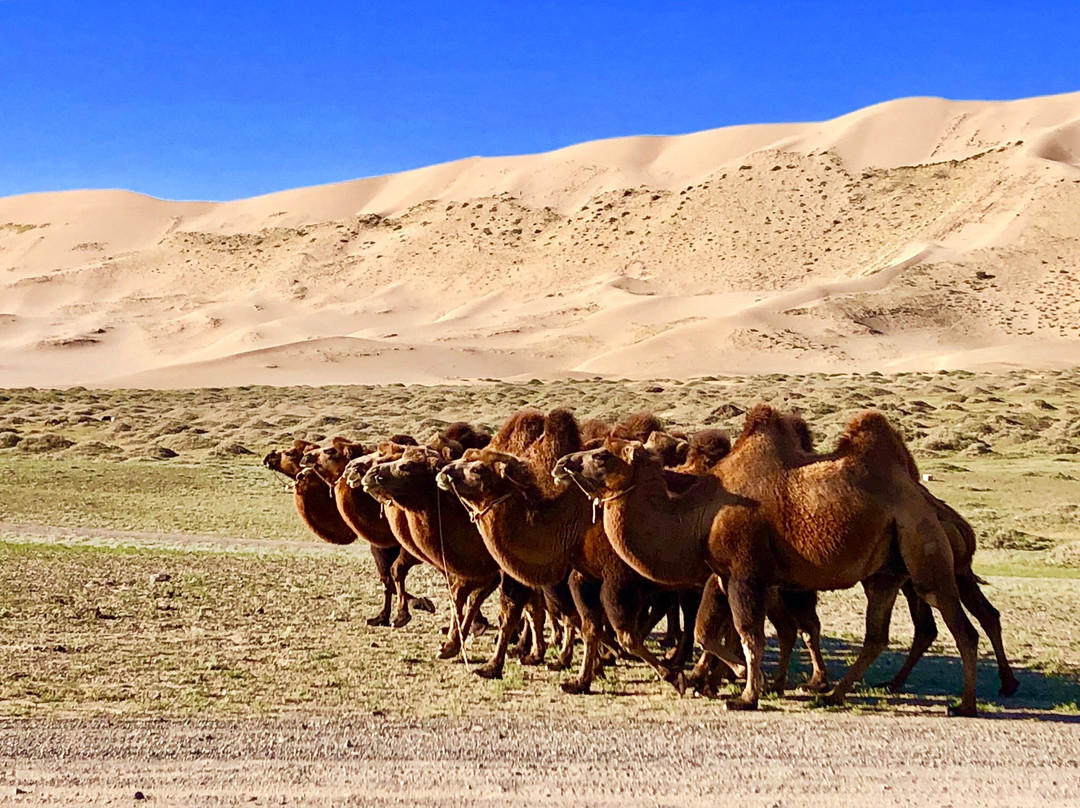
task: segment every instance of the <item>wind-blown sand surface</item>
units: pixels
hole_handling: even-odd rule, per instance
[[[398,174],[221,203],[163,201],[124,191],[78,191],[0,198],[0,386],[94,385],[184,387],[261,383],[278,385],[579,376],[676,377],[724,373],[1055,367],[1080,363],[1080,93],[1007,102],[959,102],[920,97],[884,103],[823,123],[731,127],[676,137],[634,137],[588,143],[534,156],[469,159]]]

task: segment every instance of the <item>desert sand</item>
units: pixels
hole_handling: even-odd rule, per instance
[[[226,202],[173,202],[113,189],[46,193],[0,198],[0,387],[77,385],[160,387],[415,382],[486,378],[624,377],[655,378],[762,372],[1049,368],[1080,364],[1080,92],[1006,102],[962,102],[916,97],[879,104],[826,122],[731,127],[682,136],[632,137],[587,143],[539,155],[468,159],[397,174]]]

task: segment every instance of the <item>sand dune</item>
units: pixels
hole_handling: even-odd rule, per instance
[[[448,379],[576,376],[679,377],[725,373],[1058,366],[1080,364],[1080,93],[1007,102],[962,102],[917,97],[880,104],[826,122],[732,127],[682,136],[618,138],[520,157],[473,158],[402,173],[221,203],[163,201],[124,191],[42,193],[0,199],[0,386],[127,385],[171,387],[260,383],[433,382]]]

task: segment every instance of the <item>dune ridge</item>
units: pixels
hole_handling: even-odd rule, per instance
[[[729,373],[1059,367],[1080,361],[1080,93],[1003,102],[907,98],[876,105],[826,122],[731,127],[678,136],[618,137],[520,157],[472,158],[406,172],[225,202],[173,202],[115,190],[42,193],[0,199],[0,386],[199,386],[447,381],[452,379],[608,376],[681,377]]]

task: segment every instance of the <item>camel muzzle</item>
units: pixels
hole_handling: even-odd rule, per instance
[[[439,471],[436,476],[435,481],[438,488],[447,492],[453,492],[454,488],[454,481],[450,474],[450,469],[448,467]]]

